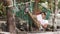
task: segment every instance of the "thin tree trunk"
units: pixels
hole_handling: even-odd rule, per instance
[[[14,15],[12,12],[12,7],[11,7],[7,9],[7,21],[8,29],[11,34],[16,34],[15,24],[15,20]]]
[[[38,4],[40,0],[35,0],[35,4],[34,9],[35,14],[39,13],[40,11],[39,7],[38,9]]]
[[[16,34],[15,23],[15,18],[13,12],[12,14],[13,6],[13,0],[2,0],[5,2],[5,6],[9,6],[7,8],[7,19],[8,31],[12,34]]]
[[[55,1],[54,4],[55,2],[54,14],[53,24],[55,28],[54,27],[54,31],[55,31],[57,27],[55,26],[57,26],[56,23],[56,17],[58,10],[58,0],[53,0]]]
[[[35,5],[34,10],[35,14],[41,13],[39,12],[42,11],[38,8],[38,4],[40,0],[35,0]],[[36,21],[38,28],[39,26],[39,25]],[[39,29],[40,28],[36,29],[39,30]],[[34,19],[33,18],[33,20],[34,20]]]

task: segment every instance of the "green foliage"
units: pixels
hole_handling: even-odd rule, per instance
[[[15,0],[19,3],[24,2],[29,2],[31,0]]]
[[[0,3],[0,17],[2,14],[2,3]]]
[[[48,0],[40,0],[40,3],[43,3],[47,1]]]
[[[3,16],[1,15],[5,16],[6,14],[5,10],[6,12],[5,8],[6,9],[3,4],[4,3],[0,3],[0,16]]]
[[[0,3],[0,11],[2,8],[3,3]]]
[[[59,0],[58,7],[60,10],[60,2]]]

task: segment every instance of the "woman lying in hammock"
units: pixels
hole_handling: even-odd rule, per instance
[[[37,20],[38,20],[40,24],[44,29],[47,28],[48,24],[48,20],[45,20],[46,16],[46,13],[44,12],[39,13],[41,14],[35,15],[37,16]]]

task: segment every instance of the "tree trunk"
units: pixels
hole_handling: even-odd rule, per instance
[[[34,12],[36,14],[40,13],[41,10],[38,8],[38,4],[40,0],[35,0]]]
[[[4,0],[2,1],[6,3],[4,3],[5,5],[6,7],[7,5],[7,19],[8,31],[12,34],[16,34],[15,23],[15,18],[13,12],[12,14],[13,6],[13,0]]]
[[[7,9],[7,21],[8,29],[11,34],[16,34],[15,23],[15,18],[13,13],[12,12],[13,7],[11,7]]]
[[[54,11],[54,15],[53,24],[55,28],[54,27],[54,31],[55,31],[57,27],[56,22],[56,17],[58,10],[58,0],[54,0],[55,6]]]

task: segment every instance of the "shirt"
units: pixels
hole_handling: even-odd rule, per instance
[[[41,14],[39,14],[38,16],[37,14],[37,19],[40,23],[41,25],[48,24],[48,20],[45,20],[43,19]]]

